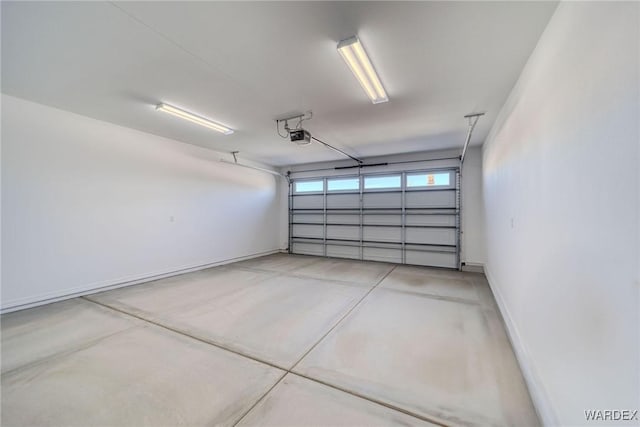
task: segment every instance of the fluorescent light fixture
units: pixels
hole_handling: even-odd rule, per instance
[[[362,44],[357,36],[340,41],[337,46],[339,52],[365,91],[367,95],[374,104],[382,103],[388,101],[388,97],[380,80],[373,67],[369,58],[366,53]]]
[[[194,114],[170,105],[163,103],[161,103],[156,106],[156,110],[165,112],[189,121],[214,130],[227,135],[234,133],[232,129],[225,126],[217,123],[209,119],[204,118]]]

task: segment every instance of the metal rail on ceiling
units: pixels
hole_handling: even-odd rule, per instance
[[[473,131],[480,117],[486,113],[482,112],[483,113],[474,113],[463,116],[468,119],[468,130],[467,135],[460,158],[460,162],[461,166],[462,166],[471,137]]]
[[[230,152],[233,157],[233,161],[228,160],[223,158],[219,159],[220,162],[233,165],[251,169],[267,173],[284,178],[288,180],[288,176],[274,170],[259,167],[241,163],[238,162],[237,154],[240,153],[237,151]]]

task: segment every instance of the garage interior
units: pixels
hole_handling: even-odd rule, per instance
[[[1,188],[1,424],[8,426],[343,425],[533,426],[640,425],[640,2],[365,2],[61,2],[2,1]]]

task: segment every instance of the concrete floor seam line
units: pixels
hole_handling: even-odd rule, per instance
[[[296,372],[289,372],[292,374],[331,388],[348,394],[350,395],[367,401],[387,408],[396,411],[423,421],[438,425],[442,427],[451,427],[451,426],[438,419],[434,419],[421,415],[412,412],[388,403],[358,393],[312,377]]]
[[[307,266],[299,267],[291,271],[277,272],[270,270],[253,267],[240,266],[236,267],[229,266],[229,268],[243,271],[247,271],[263,273],[270,273],[275,275],[272,277],[282,277],[297,278],[317,280],[322,281],[326,281],[340,285],[347,286],[354,286],[363,288],[369,285],[367,283],[357,282],[345,280],[335,279],[323,279],[310,275],[306,275],[298,273],[295,273],[295,270],[306,267]],[[394,265],[394,269],[395,267],[398,265]]]
[[[193,335],[188,334],[183,331],[178,330],[145,318],[119,309],[94,300],[89,299],[85,297],[80,297],[100,306],[105,307],[120,313],[138,319],[147,323],[178,334],[229,352],[233,353],[237,355],[269,366],[288,373],[290,370],[276,365],[268,361],[262,360],[250,355],[245,354],[233,349],[225,347],[217,343],[212,342]]]
[[[336,328],[342,323],[342,321],[348,317],[366,298],[375,289],[394,271],[397,266],[398,265],[394,265],[377,283],[364,294],[362,298],[355,303],[325,334],[306,352],[303,355],[288,371],[291,371],[312,351]]]
[[[231,426],[234,427],[240,423],[262,400],[279,384],[283,381],[283,379],[291,372],[287,371],[262,395],[259,399],[257,399],[255,403],[249,407],[235,423]]]
[[[133,325],[131,326],[88,341],[72,349],[45,356],[41,358],[17,367],[11,369],[1,373],[0,377],[4,377],[21,370],[37,366],[43,363],[73,354],[91,347],[107,339],[119,334],[131,331],[133,329],[141,327],[141,325]]]
[[[395,292],[415,296],[420,298],[424,298],[436,300],[470,305],[475,306],[482,308],[482,304],[478,301],[474,301],[462,298],[441,295],[415,292],[399,289],[386,288],[382,287],[378,290],[389,292]]]
[[[309,279],[327,281],[340,285],[347,286],[351,286],[364,287],[368,286],[368,283],[357,282],[337,279],[322,279],[310,275],[298,274],[294,274],[290,272],[288,274],[283,272],[283,275],[293,278]]]

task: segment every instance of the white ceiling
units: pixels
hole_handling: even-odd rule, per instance
[[[305,126],[321,139],[360,157],[460,147],[466,135],[465,113],[487,111],[477,127],[471,143],[481,144],[555,8],[557,2],[114,2],[2,2],[2,92],[128,127],[221,151],[239,150],[244,157],[277,166],[338,159],[342,156],[318,145],[299,147],[276,136],[274,118],[311,109],[315,115]],[[359,34],[387,90],[390,102],[373,106],[336,51],[337,40]],[[161,101],[204,115],[236,129],[236,133],[226,136],[153,110]]]

